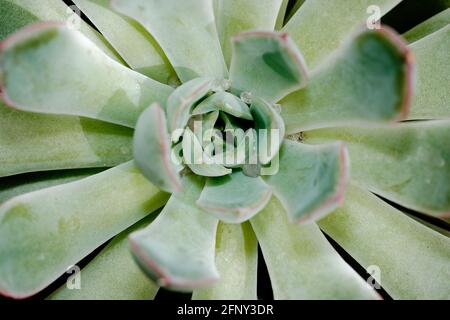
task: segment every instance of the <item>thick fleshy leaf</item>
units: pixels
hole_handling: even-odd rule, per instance
[[[286,33],[282,33],[266,31],[252,31],[241,33],[233,38],[233,50],[230,71],[230,76],[232,91],[237,94],[245,93],[249,93],[253,96],[261,98],[273,103],[279,100],[288,94],[300,88],[306,84],[307,75],[305,66],[302,55]]]
[[[183,155],[186,165],[196,174],[202,176],[213,177],[217,177],[224,176],[230,174],[232,170],[224,167],[224,166],[216,162],[209,154],[204,151],[200,142],[194,134],[189,128],[185,128],[184,132],[182,144],[183,148]]]
[[[115,48],[131,68],[160,82],[165,83],[172,83],[177,79],[174,71],[158,44],[144,28],[136,22],[117,13],[111,9],[109,0],[74,0],[74,2],[82,11],[95,25]]]
[[[224,177],[208,179],[204,188],[197,202],[198,206],[206,211],[216,215],[219,219],[228,223],[240,223],[249,219],[263,209],[271,198],[272,191],[268,185],[259,177],[248,177],[241,171],[236,171]]]
[[[173,89],[166,85],[159,83],[131,70],[108,57],[88,39],[78,32],[58,23],[45,23],[26,28],[8,38],[0,44],[0,68],[2,75],[3,99],[9,105],[20,110],[33,112],[76,115],[89,117],[127,126],[133,127],[140,113],[153,102],[165,103]]]
[[[161,192],[147,181],[131,162],[82,180],[30,193],[12,199],[0,205],[0,278],[0,294],[16,298],[22,298],[30,296],[44,288],[65,272],[68,267],[75,264],[101,244],[163,205],[167,199],[167,194]]]
[[[345,189],[349,178],[349,161],[345,146],[341,143],[316,146],[311,146],[289,140],[285,140],[279,154],[279,171],[274,175],[262,177],[272,188],[274,193],[285,208],[289,218],[293,222],[307,222],[314,221],[333,211],[343,202]]]
[[[252,225],[262,250],[269,274],[275,299],[377,299],[378,295],[339,255],[328,242],[316,224],[298,225],[289,223],[286,213],[278,200],[274,196],[266,208],[250,221]]]
[[[371,128],[339,128],[318,130],[305,133],[305,141],[309,143],[321,143],[325,141],[336,140],[344,141],[348,147],[352,168],[351,172],[352,178],[358,184],[384,197],[411,209],[439,217],[448,217],[450,213],[450,150],[447,146],[450,139],[450,121],[427,121],[425,122],[412,122],[401,124],[397,126],[387,126]]]
[[[257,300],[257,270],[258,246],[256,238],[249,222],[241,224],[231,224],[219,223],[217,230],[216,245],[216,256],[215,260],[216,266],[220,275],[220,280],[212,286],[206,288],[196,289],[193,293],[192,300]]]
[[[416,79],[415,93],[412,102],[411,111],[409,115],[409,119],[435,119],[450,118],[450,105],[449,107],[450,95],[449,85],[450,81],[450,65],[449,61],[450,41],[450,25],[447,26],[412,44],[411,47],[416,57],[418,73]]]
[[[285,135],[285,126],[282,118],[275,108],[262,99],[254,98],[250,110],[254,119],[258,137],[258,161],[262,164],[267,164],[275,157],[279,150]]]
[[[195,202],[199,195],[204,183],[202,179],[193,175],[188,175],[183,178],[183,188],[185,192],[172,195],[170,199],[157,219],[148,227],[130,235],[130,243],[136,261],[147,274],[161,286],[182,291],[190,291],[195,288],[211,284],[219,278],[214,261],[215,238],[218,220],[214,217],[196,206]]]
[[[81,288],[76,290],[67,288],[67,284],[62,285],[59,289],[52,293],[47,299],[52,300],[143,300],[153,299],[156,295],[159,287],[146,276],[135,263],[132,258],[129,247],[128,238],[129,234],[145,227],[154,219],[154,215],[151,215],[119,234],[91,261],[80,271],[80,276]]]
[[[171,146],[169,134],[168,135],[166,124],[167,123],[164,111],[159,104],[155,103],[144,111],[139,118],[136,127],[133,143],[133,151],[135,163],[146,177],[157,187],[168,192],[176,192],[181,191],[181,182],[177,168],[171,156]]]
[[[150,32],[163,49],[182,82],[188,81],[197,77],[210,76],[217,78],[227,78],[227,70],[221,49],[214,18],[213,1],[209,0],[167,0],[163,1],[155,0],[112,0],[113,7],[120,12],[137,20]]]
[[[241,32],[249,30],[274,30],[277,19],[283,0],[216,0],[217,5],[216,12],[216,22],[219,36],[226,62],[230,64],[232,52],[232,46],[231,39]]]
[[[204,100],[195,107],[191,114],[195,115],[202,114],[217,110],[225,112],[236,117],[248,120],[252,120],[252,116],[250,112],[249,107],[240,99],[234,95],[224,91],[214,93],[214,94]]]
[[[38,172],[25,174],[2,178],[0,180],[0,204],[14,197],[34,191],[43,189],[54,186],[71,182],[85,178],[100,172],[105,169],[97,169],[82,169],[68,170],[54,171]]]
[[[199,142],[201,142],[202,146],[206,143],[210,142],[213,136],[216,132],[214,127],[219,117],[219,111],[215,111],[200,115],[199,115],[190,119],[194,119],[193,129],[196,136]]]
[[[290,34],[293,40],[300,49],[309,67],[315,68],[333,51],[337,48],[353,29],[368,22],[375,22],[377,19],[376,15],[378,8],[383,16],[403,0],[314,0],[303,3],[299,9],[282,30]]]
[[[20,29],[28,25],[41,21],[56,21],[65,22],[69,21],[73,23],[73,27],[75,27],[98,46],[104,52],[116,61],[121,59],[103,36],[94,30],[80,18],[67,6],[60,0],[0,0],[0,17],[7,17],[0,20],[0,42],[8,36]]]
[[[353,124],[394,121],[403,119],[408,112],[412,87],[412,73],[413,59],[410,51],[398,36],[388,29],[381,29],[370,31],[364,31],[351,38],[340,50],[316,71],[307,87],[292,94],[281,101],[282,109],[281,114],[285,122],[288,134],[321,127]]]
[[[98,167],[111,167],[130,160],[132,156],[132,130],[127,128],[90,119],[67,116],[46,115],[22,112],[7,108],[0,101],[0,177],[28,172],[77,168]]]
[[[416,26],[403,34],[404,39],[405,39],[410,43],[417,41],[433,33],[450,24],[450,7]]]
[[[194,105],[198,101],[214,88],[215,82],[213,78],[207,77],[202,78],[197,78],[189,81],[176,89],[169,97],[167,104],[167,111],[168,125],[172,141],[176,143],[183,134],[182,130],[188,123],[189,119],[191,116],[191,112]],[[178,130],[178,135],[176,132]]]
[[[355,259],[365,268],[378,269],[381,286],[395,299],[450,299],[450,239],[420,224],[387,204],[368,192],[352,186],[348,190],[345,206],[319,222],[320,227],[337,242]]]

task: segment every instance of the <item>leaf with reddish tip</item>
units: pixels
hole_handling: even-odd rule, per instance
[[[77,6],[95,25],[121,55],[131,68],[162,83],[168,83],[177,78],[174,71],[158,44],[144,28],[135,21],[121,15],[113,11],[110,7],[110,0],[73,0]]]
[[[97,167],[112,167],[132,159],[132,129],[90,119],[71,116],[50,115],[22,112],[8,108],[0,102],[0,177],[29,172],[66,169]]]
[[[447,26],[450,22],[450,8],[445,9],[447,10],[442,11],[416,26],[403,34],[404,39],[411,43],[419,40]]]
[[[274,30],[280,8],[282,4],[286,0],[216,0],[216,22],[219,36],[226,62],[230,64],[232,52],[232,44],[230,39],[241,32],[249,30]]]
[[[147,226],[154,220],[156,213],[155,213],[132,226],[115,237],[84,267],[80,270],[81,282],[81,288],[75,290],[69,287],[65,283],[47,298],[49,300],[146,300],[153,299],[160,288],[146,276],[135,263],[131,257],[128,241],[129,234]]]
[[[204,100],[196,106],[192,112],[193,115],[203,114],[209,112],[217,110],[227,113],[236,117],[248,120],[252,120],[253,119],[248,106],[239,98],[232,94],[224,91],[214,93],[214,94]]]
[[[340,209],[319,222],[319,226],[361,265],[368,270],[378,271],[379,280],[384,290],[394,299],[420,300],[427,299],[450,300],[450,239],[430,229],[397,210],[367,191],[350,185],[347,192],[345,205]]]
[[[281,116],[272,106],[262,99],[254,98],[250,108],[253,117],[255,122],[255,126],[258,137],[258,142],[257,146],[258,150],[258,161],[262,164],[267,164],[275,157],[279,150],[285,136],[285,127],[284,122]]]
[[[345,46],[318,69],[312,77],[308,87],[291,94],[281,101],[282,109],[281,115],[286,123],[286,132],[291,133],[318,128],[352,124],[386,122],[396,121],[405,118],[409,109],[412,87],[412,73],[413,59],[410,51],[398,36],[388,29],[364,31],[351,38]]]
[[[314,69],[322,63],[342,42],[356,27],[373,22],[388,12],[403,0],[315,0],[313,1],[305,1],[296,12],[282,30],[290,34],[293,40],[302,52],[309,67]],[[375,16],[379,11],[380,17]]]
[[[185,83],[179,87],[169,96],[166,109],[168,121],[168,125],[172,141],[176,143],[183,134],[182,129],[184,129],[188,123],[193,106],[202,98],[210,92],[214,88],[215,82],[213,78],[205,77],[203,78],[196,78]],[[179,130],[178,134],[176,130]]]
[[[274,196],[265,209],[252,219],[251,223],[261,247],[270,278],[275,299],[375,299],[379,298],[378,294],[345,262],[329,243],[316,224],[298,225],[289,223],[286,213],[278,200]]]
[[[0,44],[0,69],[2,73],[2,79],[3,99],[8,105],[24,111],[85,116],[130,127],[134,127],[136,121],[142,111],[154,102],[160,102],[164,104],[173,89],[133,71],[111,59],[106,55],[89,40],[80,33],[57,23],[30,26],[13,35]]]
[[[322,143],[332,140],[344,141],[348,149],[352,167],[351,173],[352,179],[355,183],[405,207],[437,217],[448,217],[450,213],[450,150],[447,146],[450,139],[450,121],[430,121],[402,123],[396,126],[382,126],[371,128],[344,127],[306,132],[304,136],[307,143]]]
[[[184,131],[182,144],[183,148],[183,155],[186,165],[196,174],[202,176],[213,177],[217,177],[224,176],[230,174],[232,170],[224,167],[224,166],[216,162],[208,153],[204,152],[202,145],[192,131],[187,127]]]
[[[219,223],[217,230],[216,245],[216,253],[215,262],[221,279],[215,284],[206,288],[196,289],[193,293],[192,300],[257,300],[257,274],[258,246],[256,238],[249,222],[241,224],[231,224]]]
[[[295,45],[285,33],[255,31],[253,32],[244,32],[238,35],[233,38],[233,50],[230,71],[230,78],[233,93],[240,94],[243,92],[250,92],[252,96],[262,98],[272,103],[276,102],[288,94],[300,88],[305,85],[307,77],[306,70],[301,54]]]
[[[288,134],[321,127],[330,127],[339,125],[362,124],[402,120],[406,116],[409,108],[412,91],[412,78],[413,56],[409,49],[398,36],[388,29],[384,29],[364,31],[350,38],[348,42],[314,73],[307,87],[292,94],[281,101],[282,109],[281,114],[285,122]]]
[[[450,25],[447,26],[413,43],[410,47],[416,57],[418,74],[417,72],[416,83],[409,119],[435,119],[450,118],[450,107],[449,109],[450,93],[449,87],[450,79],[450,65],[449,61],[450,43]]]
[[[198,77],[210,76],[222,79],[227,77],[227,70],[221,49],[214,18],[213,5],[211,0],[161,0],[112,0],[113,7],[118,11],[139,21],[152,35],[161,46],[174,68],[182,82],[185,82]]]
[[[97,32],[84,21],[70,8],[60,0],[0,0],[0,17],[8,17],[0,20],[0,42],[18,30],[28,25],[41,21],[48,21],[73,22],[73,26],[79,28],[77,29],[92,41],[104,52],[113,59],[122,61],[118,55],[101,34]]]
[[[225,177],[208,179],[204,188],[197,202],[202,209],[215,215],[221,220],[230,223],[241,223],[251,218],[266,206],[272,195],[272,191],[268,185],[259,177],[249,177],[240,171],[236,171]]]
[[[13,198],[0,205],[0,277],[0,293],[9,297],[20,298],[28,297],[40,291],[66,272],[67,268],[77,263],[96,248],[109,239],[143,218],[167,202],[167,194],[161,192],[144,178],[134,164],[130,162],[85,179],[33,192]]]
[[[273,191],[286,210],[291,222],[309,222],[317,220],[336,209],[343,202],[345,189],[349,178],[349,160],[345,146],[341,143],[316,146],[311,146],[289,140],[285,140],[279,154],[279,171],[274,175],[262,177],[272,187]]]
[[[152,182],[157,187],[168,192],[176,192],[181,191],[181,183],[177,168],[171,156],[170,138],[166,126],[167,121],[163,110],[159,104],[155,103],[144,111],[139,118],[136,127],[133,143],[133,149],[134,159],[136,164],[142,172],[144,176]]]
[[[158,284],[167,288],[182,291],[190,291],[195,288],[211,284],[219,278],[214,261],[215,239],[218,220],[214,217],[196,206],[195,201],[198,197],[204,184],[203,179],[193,175],[188,175],[183,178],[183,188],[185,192],[172,195],[170,199],[156,220],[148,227],[130,235],[129,239],[134,257],[141,268]]]

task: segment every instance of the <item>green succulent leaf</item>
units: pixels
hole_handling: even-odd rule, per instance
[[[194,290],[192,300],[257,300],[257,270],[258,248],[257,241],[249,222],[241,224],[231,224],[219,223],[217,230],[216,245],[216,255],[215,260],[216,266],[220,275],[220,281],[209,287]]]
[[[223,91],[215,93],[204,100],[197,105],[192,112],[193,115],[197,115],[206,113],[217,110],[227,113],[236,117],[248,120],[252,120],[253,119],[248,106],[240,99],[234,95],[230,93]]]
[[[262,164],[267,164],[277,155],[285,135],[285,127],[283,119],[277,111],[270,104],[263,100],[258,98],[254,98],[252,103],[250,109],[255,122],[255,127],[257,132],[258,146],[258,161]]]
[[[9,106],[25,111],[84,116],[131,127],[133,128],[141,112],[154,101],[165,103],[173,89],[129,69],[111,59],[106,55],[88,39],[78,32],[58,23],[47,23],[31,26],[10,37],[0,44],[0,67],[2,75],[3,99]]]
[[[199,142],[208,142],[212,140],[212,136],[216,133],[214,127],[219,117],[219,111],[216,110],[205,114],[200,115],[197,117],[193,117],[194,121],[194,132]],[[196,126],[200,126],[197,129]]]
[[[359,185],[408,208],[431,215],[439,217],[448,217],[450,209],[450,150],[446,146],[450,138],[450,121],[441,121],[412,122],[400,124],[396,126],[383,126],[371,128],[353,128],[349,127],[311,131],[305,134],[305,141],[309,143],[321,143],[325,141],[336,140],[344,141],[348,148],[352,166],[352,179]]]
[[[101,244],[163,205],[168,197],[152,185],[140,174],[138,169],[130,162],[82,180],[37,191],[16,197],[0,205],[0,277],[0,292],[4,295],[16,298],[28,297],[43,289],[65,272],[67,268],[75,264]]]
[[[233,93],[240,94],[244,92],[249,92],[253,96],[265,99],[269,102],[273,103],[279,100],[288,94],[300,88],[305,85],[307,78],[306,66],[304,64],[302,56],[298,49],[287,34],[268,31],[250,31],[241,33],[233,38],[233,50],[230,71],[230,75],[231,85]]]
[[[410,43],[413,43],[447,26],[450,22],[450,8],[442,11],[411,29],[402,35],[404,39]]]
[[[227,70],[221,49],[214,18],[213,1],[207,0],[167,0],[163,1],[155,0],[148,0],[144,2],[139,0],[112,0],[113,7],[118,11],[139,21],[153,36],[163,49],[182,82],[199,77],[210,76],[223,79],[227,77]]]
[[[101,252],[80,271],[81,283],[81,288],[76,290],[70,289],[64,284],[46,299],[53,300],[143,300],[153,299],[157,294],[159,287],[146,276],[134,262],[131,256],[129,248],[128,239],[129,234],[147,226],[154,219],[154,215],[151,215],[114,237]]]
[[[383,16],[403,0],[315,0],[304,2],[282,30],[290,35],[301,51],[309,67],[314,69],[337,48],[346,37],[357,27],[364,24],[375,12],[370,9],[378,7],[381,11],[380,14]]]
[[[169,134],[168,135],[166,124],[167,123],[164,111],[159,104],[155,103],[145,110],[139,118],[137,123],[133,143],[133,149],[134,159],[136,164],[142,172],[144,176],[148,179],[157,187],[168,192],[176,192],[181,191],[181,182],[177,168],[171,156],[171,146]]]
[[[85,169],[65,170],[55,171],[37,172],[1,178],[0,181],[0,205],[4,202],[17,196],[34,191],[43,189],[54,186],[71,182],[85,178],[98,173],[105,169],[93,168],[91,169]]]
[[[416,57],[418,73],[416,79],[415,93],[413,97],[409,119],[441,119],[450,117],[450,107],[449,109],[450,93],[449,87],[450,79],[450,65],[448,55],[450,48],[450,25],[447,26],[415,42],[410,46]]]
[[[218,220],[214,217],[196,206],[195,201],[198,197],[204,184],[204,179],[191,175],[186,175],[183,180],[183,188],[185,192],[172,195],[159,216],[149,227],[130,235],[129,239],[135,260],[146,273],[161,286],[182,291],[191,291],[195,288],[211,284],[216,281],[219,277],[214,261],[215,238]]]
[[[268,185],[259,177],[248,177],[241,171],[236,171],[224,177],[207,179],[206,184],[197,202],[198,206],[204,210],[215,215],[221,220],[228,223],[240,223],[249,219],[263,209],[271,198],[272,191]]]
[[[316,220],[333,211],[343,202],[345,189],[349,178],[349,161],[345,146],[341,143],[336,143],[317,146],[311,146],[289,140],[285,140],[279,155],[279,170],[275,175],[264,176],[264,180],[272,187],[274,193],[282,204],[286,211],[289,219],[294,222],[308,222]]]
[[[450,299],[450,289],[447,282],[450,277],[450,239],[428,228],[385,203],[367,191],[351,186],[346,195],[347,200],[344,207],[319,222],[320,227],[340,245],[365,268],[373,267],[378,268],[381,285],[393,299]]]
[[[160,47],[147,31],[135,21],[121,15],[112,10],[110,6],[109,0],[74,0],[74,2],[102,33],[127,63],[133,69],[153,79],[163,83],[172,83],[176,78],[175,73]]]
[[[225,59],[228,65],[230,64],[232,52],[232,44],[230,40],[232,37],[244,31],[251,30],[274,30],[278,14],[281,10],[282,0],[216,0],[216,20],[217,28]]]
[[[42,21],[54,21],[65,22],[72,21],[76,28],[99,47],[104,52],[113,59],[120,61],[122,60],[101,34],[97,32],[75,14],[63,1],[59,0],[0,0],[0,17],[7,17],[0,20],[0,42],[16,31],[28,25]]]
[[[111,167],[130,160],[132,156],[132,129],[94,120],[69,116],[46,115],[16,111],[6,107],[0,101],[0,177],[29,172],[78,168],[101,167]]]
[[[252,225],[262,250],[271,281],[275,299],[377,299],[378,295],[339,255],[328,242],[316,224],[298,225],[289,223],[286,213],[278,200],[274,196],[266,208],[251,220]]]
[[[189,119],[191,116],[192,109],[197,102],[214,88],[215,82],[213,78],[207,77],[201,77],[189,81],[176,89],[169,97],[167,104],[167,110],[168,126],[172,136],[171,138],[173,142],[177,142],[183,133],[182,130],[188,123]],[[176,130],[180,130],[177,134]]]
[[[307,87],[293,93],[281,101],[282,109],[282,116],[285,122],[288,134],[316,128],[342,125],[392,121],[403,119],[408,112],[412,87],[412,73],[413,59],[410,51],[398,36],[388,29],[364,31],[351,38],[343,47],[314,73]]]
[[[183,148],[183,155],[185,162],[190,169],[196,174],[201,176],[212,177],[217,177],[224,176],[230,174],[232,170],[224,167],[224,166],[216,162],[208,153],[204,152],[203,148],[200,142],[192,131],[187,127],[184,131],[182,144]]]

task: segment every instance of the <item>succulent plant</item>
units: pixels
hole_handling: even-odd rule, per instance
[[[402,0],[294,1],[289,8],[287,0],[73,0],[99,31],[73,16],[63,1],[0,0],[0,163],[0,294],[14,298],[27,298],[41,291],[98,247],[112,239],[81,271],[81,290],[72,290],[65,285],[51,294],[50,299],[153,299],[160,287],[193,293],[193,299],[257,299],[258,244],[268,269],[275,299],[379,299],[377,291],[334,249],[337,244],[364,268],[377,270],[375,280],[394,299],[450,299],[450,243],[448,232],[405,213],[407,209],[441,220],[449,219],[450,207],[450,105],[450,9],[445,10],[401,36],[386,26],[367,28],[368,7],[375,4],[383,16]]]

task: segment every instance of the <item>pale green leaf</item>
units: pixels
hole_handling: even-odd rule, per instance
[[[123,58],[131,68],[160,82],[165,83],[171,83],[177,78],[174,71],[158,44],[144,28],[135,21],[121,15],[111,9],[109,0],[74,0],[74,2],[82,11],[89,18],[108,40],[111,44]]]
[[[279,100],[288,94],[300,88],[305,85],[307,77],[306,67],[300,52],[287,34],[267,31],[247,31],[239,34],[233,38],[233,50],[230,71],[230,76],[232,92],[236,94],[249,93],[253,96],[265,99],[269,102],[273,103]]]
[[[378,295],[339,255],[328,242],[316,224],[298,225],[289,223],[286,213],[278,200],[274,196],[266,208],[250,221],[252,225],[262,250],[269,274],[275,299],[377,299]]]
[[[211,0],[166,0],[162,1],[156,0],[141,1],[137,0],[112,0],[112,5],[116,10],[137,20],[147,29],[161,46],[174,68],[183,83],[197,77],[210,76],[218,78],[227,78],[227,70],[221,49],[214,18],[213,4]]]
[[[345,145],[338,143],[316,146],[311,146],[289,140],[285,140],[279,155],[279,171],[274,175],[262,177],[270,185],[285,209],[291,222],[307,222],[314,221],[331,212],[343,203],[345,190],[349,177],[349,162]]]
[[[78,262],[101,244],[163,205],[167,199],[167,195],[161,192],[148,182],[130,162],[82,180],[26,194],[12,199],[0,205],[0,277],[0,292],[4,295],[16,298],[28,297],[43,289],[59,277],[70,267]]]
[[[119,234],[103,249],[99,252],[100,253],[79,272],[81,289],[69,289],[66,283],[50,295],[47,299],[52,300],[146,300],[153,299],[157,294],[159,287],[148,278],[133,261],[130,250],[128,240],[129,234],[147,226],[154,219],[154,215],[151,215]]]
[[[281,114],[285,122],[288,134],[316,128],[341,125],[395,121],[406,117],[409,108],[412,91],[412,74],[413,58],[409,50],[399,37],[388,29],[382,29],[371,31],[363,31],[351,37],[345,45],[313,74],[308,86],[290,95],[281,101],[282,109]]]
[[[234,95],[225,91],[221,91],[213,94],[201,102],[193,109],[192,114],[195,115],[202,114],[217,110],[225,112],[236,117],[248,120],[252,120],[252,116],[250,112],[249,107],[240,99]]]
[[[11,36],[0,44],[0,70],[2,74],[3,98],[7,104],[24,111],[85,116],[127,126],[133,127],[140,113],[152,103],[157,102],[164,104],[173,89],[133,71],[111,59],[106,55],[87,38],[77,31],[68,28],[58,23],[49,23],[45,24],[34,25]]]
[[[215,238],[218,220],[210,214],[198,208],[195,204],[203,186],[203,179],[192,175],[188,175],[183,178],[183,188],[185,192],[172,195],[162,212],[150,226],[140,231],[131,234],[130,241],[134,257],[137,262],[141,267],[158,285],[181,291],[191,291],[195,288],[211,284],[216,281],[219,277],[214,261]]]
[[[23,112],[6,108],[0,101],[0,177],[28,172],[77,168],[100,167],[111,167],[130,160],[132,156],[132,130],[124,127],[89,119],[70,116],[47,115]]]
[[[219,223],[217,230],[216,245],[216,266],[220,275],[219,281],[212,286],[194,290],[192,300],[257,300],[257,270],[258,248],[257,241],[249,222],[241,224],[231,224]]]
[[[306,0],[300,7],[282,30],[290,34],[293,40],[302,52],[307,64],[311,68],[315,68],[331,53],[340,46],[342,42],[355,28],[366,24],[366,22],[375,22],[377,10],[379,8],[381,16],[388,12],[403,0]]]
[[[224,177],[207,179],[206,184],[197,202],[198,206],[216,216],[221,220],[228,223],[240,223],[249,219],[263,209],[271,198],[272,191],[268,185],[259,177],[248,177],[241,171],[236,171]]]
[[[181,183],[175,163],[171,156],[171,146],[169,134],[168,135],[166,124],[167,123],[164,111],[161,106],[155,103],[145,110],[141,115],[137,123],[133,143],[133,151],[135,163],[139,167],[143,174],[148,179],[157,187],[168,192],[174,192],[181,191]]]
[[[450,213],[450,150],[447,146],[450,139],[450,121],[436,121],[410,122],[392,126],[382,126],[370,128],[356,128],[348,127],[318,130],[305,133],[305,141],[309,143],[321,143],[332,140],[340,140],[346,143],[351,161],[351,176],[356,183],[382,196],[408,208],[431,215],[439,217],[448,217]]]
[[[387,204],[368,192],[353,186],[348,189],[345,206],[319,222],[320,227],[340,245],[365,268],[379,272],[379,281],[382,287],[393,299],[450,299],[450,239],[420,224]]]

